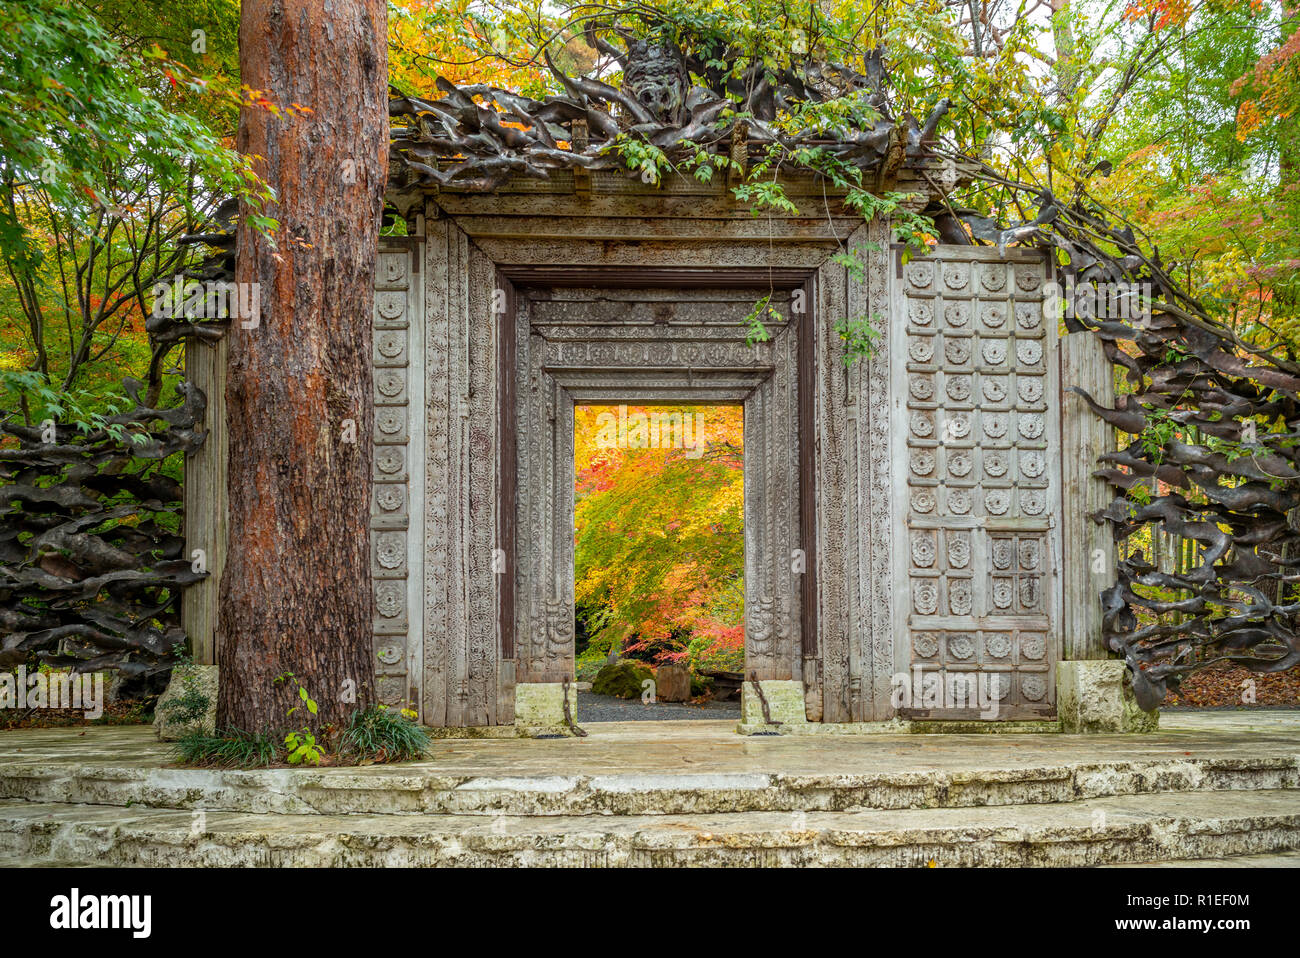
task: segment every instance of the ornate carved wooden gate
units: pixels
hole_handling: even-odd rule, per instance
[[[664,271],[656,287],[643,286],[645,279],[620,273],[591,274],[570,279],[574,286],[530,285],[530,271],[507,271],[515,285],[514,422],[514,463],[507,464],[502,509],[514,509],[514,616],[504,643],[515,650],[518,682],[561,682],[573,675],[574,656],[574,404],[743,403],[745,424],[745,671],[762,679],[800,679],[802,659],[801,580],[804,574],[799,510],[800,460],[798,364],[800,323],[809,317],[791,311],[791,290],[754,285],[754,277],[729,271],[683,277]],[[786,322],[771,325],[769,341],[747,346],[744,318],[756,301],[767,296]],[[593,275],[603,286],[585,286]]]
[[[1054,714],[1053,666],[1061,645],[1061,494],[1056,329],[1042,317],[1043,260],[1029,253],[947,245],[904,264],[889,242],[888,224],[794,218],[755,229],[713,194],[691,203],[713,219],[695,223],[662,187],[625,198],[626,182],[613,176],[586,199],[565,182],[526,186],[527,193],[428,200],[412,239],[388,242],[381,254],[376,309],[374,566],[380,691],[387,701],[416,701],[427,724],[458,726],[511,724],[518,683],[557,683],[572,675],[573,403],[735,402],[746,406],[746,666],[763,678],[801,680],[810,721],[861,722],[895,717],[989,718],[975,703],[919,695],[898,702],[899,678],[918,668],[940,687],[992,683],[1000,719]],[[846,365],[837,323],[871,317],[886,332],[868,360]],[[740,319],[768,294],[785,318],[766,345],[746,347]],[[630,221],[606,214],[632,206],[667,219]],[[834,253],[858,250],[866,269],[847,269]],[[1084,582],[1070,586],[1080,606],[1093,599]],[[678,222],[688,235],[664,240]]]
[[[1060,650],[1060,460],[1055,321],[1044,318],[1043,295],[1047,266],[1040,255],[1012,251],[1004,259],[992,248],[942,247],[931,256],[895,263],[893,338],[905,360],[895,371],[895,394],[905,398],[906,420],[897,431],[899,505],[896,529],[909,554],[905,593],[906,634],[899,639],[915,677],[903,714],[919,717],[964,718],[1039,718],[1055,714],[1054,668]]]

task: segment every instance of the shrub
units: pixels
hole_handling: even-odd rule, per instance
[[[227,730],[216,736],[199,731],[190,733],[177,740],[172,747],[173,753],[180,763],[194,766],[243,769],[267,767],[277,759],[277,745],[270,734],[245,732],[241,730]]]
[[[340,752],[349,757],[364,761],[385,762],[406,761],[421,758],[427,751],[431,741],[428,731],[401,711],[394,711],[383,705],[371,705],[357,711],[350,716],[341,735]]]

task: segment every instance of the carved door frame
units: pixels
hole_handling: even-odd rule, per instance
[[[574,408],[579,404],[741,405],[745,422],[745,672],[766,679],[803,679],[804,659],[816,657],[815,525],[813,521],[814,447],[806,427],[812,419],[814,399],[806,361],[816,332],[812,270],[701,270],[695,269],[623,270],[553,267],[543,270],[503,268],[498,271],[500,435],[498,529],[504,567],[500,580],[498,624],[502,662],[514,662],[514,682],[561,682],[573,675]],[[710,320],[682,320],[677,311],[707,291],[742,290],[756,299],[766,289],[786,322],[772,329],[770,342],[747,346],[744,328],[724,314]],[[624,291],[670,291],[654,302],[656,319],[591,320],[616,307],[594,304],[586,320],[563,319],[552,300],[558,295]]]
[[[842,722],[888,720],[898,618],[893,439],[903,414],[891,380],[893,346],[885,335],[870,360],[847,365],[836,323],[869,316],[882,330],[888,318],[891,272],[888,224],[875,220],[836,240],[802,235],[815,224],[800,225],[793,241],[773,245],[771,237],[711,236],[648,243],[627,236],[619,220],[608,239],[595,240],[580,197],[557,199],[573,216],[552,216],[541,239],[510,220],[478,219],[446,215],[430,201],[411,238],[382,243],[376,298],[376,465],[376,498],[372,513],[379,689],[383,702],[415,704],[427,725],[457,727],[513,724],[517,649],[515,589],[501,588],[516,572],[509,559],[519,548],[519,530],[509,521],[517,480],[515,419],[517,379],[502,372],[517,367],[516,311],[521,288],[588,286],[761,290],[802,297],[806,311],[797,325],[797,431],[798,487],[783,505],[796,526],[805,569],[787,608],[787,641],[779,675],[802,680],[809,721]],[[835,253],[862,249],[866,270],[849,269]]]

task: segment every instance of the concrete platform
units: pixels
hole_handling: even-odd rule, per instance
[[[594,864],[907,865],[911,864],[1082,865],[1217,859],[1300,850],[1300,711],[1172,713],[1157,734],[1138,736],[876,734],[794,738],[737,736],[730,722],[638,722],[593,724],[586,739],[439,740],[425,761],[391,767],[223,771],[177,768],[147,727],[39,730],[0,733],[0,864],[431,864],[567,865]]]

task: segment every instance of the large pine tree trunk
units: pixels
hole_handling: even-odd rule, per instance
[[[221,583],[217,638],[220,678],[218,723],[227,728],[284,727],[297,685],[274,685],[277,675],[291,670],[320,705],[320,722],[336,721],[373,696],[372,609],[368,538],[371,457],[372,385],[370,366],[374,271],[388,152],[386,0],[243,0],[239,54],[243,82],[279,106],[307,105],[310,115],[283,118],[261,108],[244,108],[237,143],[278,195],[270,213],[280,220],[279,249],[245,225],[240,228],[236,275],[240,283],[260,283],[260,321],[254,329],[232,321],[226,394],[229,429],[229,551]],[[345,442],[345,421],[354,420],[356,441]]]

